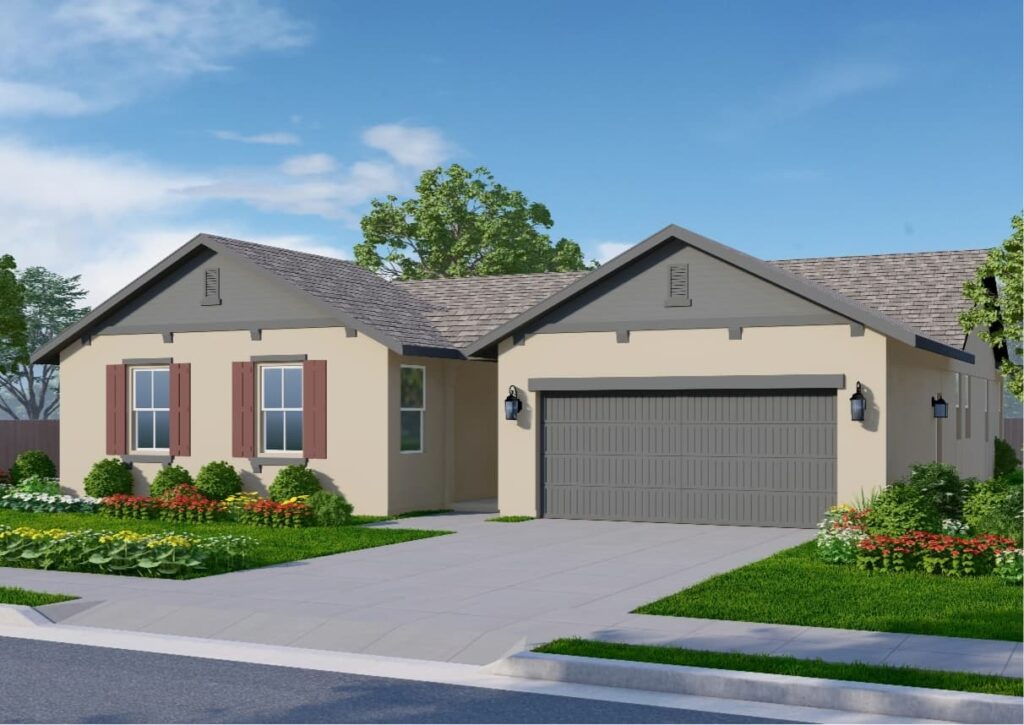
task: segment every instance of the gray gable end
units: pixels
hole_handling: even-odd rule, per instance
[[[598,282],[531,324],[525,331],[542,333],[681,328],[708,328],[824,324],[841,324],[849,320],[825,308],[676,239],[671,239],[612,275]]]

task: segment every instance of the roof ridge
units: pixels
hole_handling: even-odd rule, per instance
[[[216,240],[261,248],[269,250],[279,251],[327,260],[359,268],[368,272],[373,272],[362,267],[352,260],[345,259],[341,257],[330,256],[293,248],[274,245],[231,237],[226,237],[221,235],[206,233],[201,234]],[[389,281],[382,277],[383,281]]]
[[[826,260],[855,259],[908,256],[931,256],[961,254],[971,252],[987,252],[992,248],[977,248],[950,250],[938,250],[907,252],[894,252],[854,255],[840,255],[813,257],[795,257],[765,260],[772,263],[783,262],[788,262]]]

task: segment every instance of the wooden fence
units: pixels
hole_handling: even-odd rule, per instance
[[[59,469],[59,420],[1,420],[0,425],[0,469],[9,470],[18,454],[27,450],[42,450],[52,459]]]
[[[1020,418],[1007,418],[1003,420],[1003,432],[1002,437],[1017,451],[1019,456],[1024,443],[1024,419]]]

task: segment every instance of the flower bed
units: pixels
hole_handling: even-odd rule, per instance
[[[969,538],[918,531],[914,531],[900,536],[875,535],[866,537],[858,542],[857,566],[866,570],[903,571],[919,569],[929,573],[953,576],[962,576],[988,574],[995,570],[997,555],[1014,550],[1014,540],[994,535],[983,535]]]
[[[111,531],[44,529],[0,525],[0,563],[6,566],[142,576],[178,578],[236,568],[250,555],[255,540],[244,536],[226,536],[202,537],[189,534],[168,532],[148,534],[125,530],[115,532]]]
[[[304,497],[296,497],[282,502],[260,499],[243,503],[236,519],[241,523],[258,526],[264,526],[276,528],[287,527],[301,527],[310,525],[313,520],[313,510],[303,501]]]
[[[19,511],[52,513],[59,512],[69,512],[96,513],[100,508],[102,503],[100,499],[85,496],[81,497],[43,493],[33,493],[17,491],[10,491],[0,494],[0,507]]]
[[[145,519],[157,518],[167,521],[181,523],[206,523],[224,519],[229,508],[222,502],[205,497],[193,485],[183,484],[168,491],[165,495],[158,497],[148,497],[118,494],[103,498],[103,513],[118,518]]]

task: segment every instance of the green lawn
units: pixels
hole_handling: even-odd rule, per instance
[[[109,530],[129,530],[145,533],[152,533],[170,530],[208,536],[223,535],[244,535],[257,539],[258,543],[253,553],[238,569],[248,569],[286,562],[404,542],[451,533],[444,531],[354,526],[289,528],[268,528],[245,525],[233,522],[223,522],[203,524],[180,524],[151,520],[118,519],[97,514],[69,513],[31,513],[0,509],[0,523],[14,527]]]
[[[715,652],[658,646],[609,643],[578,639],[559,639],[536,648],[536,652],[720,669],[909,686],[1016,696],[1024,695],[1022,681],[1016,678],[879,665],[835,663],[778,656]]]
[[[77,599],[78,597],[67,595],[38,592],[15,587],[0,586],[0,604],[8,604],[32,606],[39,606]]]
[[[517,523],[535,520],[534,517],[528,516],[498,516],[486,519],[487,522]]]
[[[917,572],[899,573],[868,573],[851,566],[826,564],[818,559],[813,541],[715,577],[637,609],[635,613],[893,632],[1021,641],[1024,636],[1021,587],[1009,585],[994,576],[955,578]]]

